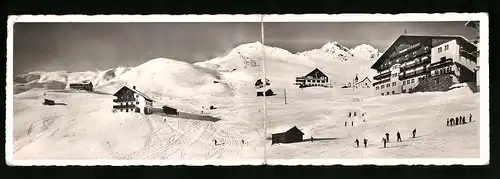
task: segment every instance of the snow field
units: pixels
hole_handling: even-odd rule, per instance
[[[268,100],[268,120],[271,128],[296,125],[305,132],[304,139],[315,138],[315,142],[304,142],[289,144],[281,144],[270,146],[268,158],[273,159],[307,158],[314,159],[337,158],[413,158],[417,157],[432,158],[442,158],[451,157],[458,158],[479,157],[479,99],[478,94],[473,94],[466,88],[462,88],[448,92],[440,92],[409,94],[391,96],[375,97],[366,96],[359,102],[351,102],[344,100],[342,95],[333,95],[325,91],[331,89],[296,89],[297,93],[290,93],[289,105],[284,105],[280,98]],[[473,114],[474,122],[451,127],[446,127],[446,118],[462,115],[468,117],[469,113]],[[363,138],[369,139],[367,148],[354,148],[356,138],[363,146]],[[390,142],[384,149],[381,141],[387,131],[390,135]],[[395,142],[397,130],[401,133],[403,143]],[[357,116],[349,120],[346,115],[357,110]],[[412,130],[416,128],[417,132],[416,138],[410,138]],[[362,112],[366,112],[366,122],[363,122]],[[344,126],[344,121],[348,123],[347,127]],[[351,126],[351,121],[354,121],[354,126]],[[348,89],[341,89],[347,92]]]

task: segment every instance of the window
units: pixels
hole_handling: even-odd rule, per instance
[[[389,92],[387,92],[386,95],[389,95]]]
[[[385,85],[381,85],[381,89],[384,89],[385,87]]]
[[[395,91],[392,91],[392,94],[395,94]]]
[[[392,82],[392,86],[396,86],[396,82]]]
[[[448,50],[449,50],[449,44],[445,45],[445,51]]]
[[[409,84],[410,84],[410,79],[408,79],[406,83]]]
[[[414,83],[415,81],[414,77],[412,80],[411,78],[411,82]]]
[[[406,85],[406,81],[403,81],[403,85]]]
[[[140,102],[136,102],[137,106],[139,103]]]
[[[376,90],[379,90],[379,86],[376,86]]]
[[[406,93],[406,90],[404,89],[403,88],[402,93]]]
[[[384,93],[381,93],[381,96],[384,96]]]
[[[438,53],[441,53],[442,51],[442,47],[439,47],[438,49]]]
[[[386,87],[389,88],[390,86],[389,82],[387,85],[386,83]]]

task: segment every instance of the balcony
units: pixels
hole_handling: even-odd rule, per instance
[[[135,102],[135,99],[130,100],[129,98],[129,100],[123,99],[119,100],[121,99],[113,99],[113,102],[116,103],[124,103],[131,102]]]
[[[441,60],[438,62],[431,64],[429,69],[433,69],[438,68],[449,65],[449,64],[453,63],[453,59],[449,58],[448,59],[442,60]]]
[[[411,46],[407,48],[400,51],[394,53],[389,56],[389,58],[395,58],[400,56],[401,55],[405,55],[411,52],[413,52],[411,51],[421,46],[421,44],[419,43],[416,44]]]
[[[404,56],[406,54],[402,54],[403,56],[398,56],[396,57],[400,57],[395,60],[390,60],[401,64],[419,57],[423,55],[429,54],[431,52],[430,48],[428,48],[422,47],[422,48],[416,51],[411,52],[411,53],[416,52],[415,54],[409,54],[409,56],[407,57]],[[381,69],[387,69],[391,67],[392,65],[387,62],[381,65]],[[389,58],[392,59],[394,58]],[[430,59],[429,60],[430,62]]]
[[[374,86],[385,83],[390,82],[390,78],[386,78],[388,79],[384,79],[373,83],[372,85]]]
[[[374,77],[375,80],[381,80],[382,78],[389,77],[391,74],[391,72],[389,71],[382,73],[375,76]]]
[[[427,64],[430,62],[430,58],[428,56],[426,59],[422,60],[422,59],[415,62],[411,64],[407,65],[405,65],[401,67],[400,68],[401,71],[407,70],[407,69],[416,67]]]
[[[133,109],[137,106],[134,105],[113,105],[113,109]]]
[[[399,77],[399,80],[403,80],[417,76],[427,73],[430,73],[430,69],[429,71],[424,65],[424,68],[420,70],[416,70],[408,73],[409,72],[404,72],[402,76],[401,74]]]
[[[472,60],[476,60],[477,56],[477,55],[474,54],[476,53],[473,53],[466,51],[462,49],[461,48],[459,52],[460,54],[460,55]]]

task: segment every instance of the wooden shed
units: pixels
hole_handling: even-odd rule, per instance
[[[290,143],[299,142],[303,140],[303,137],[304,133],[299,129],[295,126],[289,128],[285,131],[275,131],[281,133],[273,133],[272,136],[272,144],[279,143]]]
[[[163,112],[167,114],[176,115],[178,115],[177,109],[167,106],[163,106],[162,109],[163,107]]]
[[[43,104],[46,105],[55,105],[55,101],[54,100],[44,99],[44,100]]]
[[[257,92],[257,96],[265,96],[263,95],[268,96],[272,96],[276,94],[270,89],[266,90],[265,92],[263,91],[259,91]]]

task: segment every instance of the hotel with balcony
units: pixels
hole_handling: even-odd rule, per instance
[[[451,85],[448,83],[472,82],[476,81],[475,75],[476,57],[474,53],[477,47],[462,36],[454,36],[438,35],[434,36],[418,35],[401,35],[396,40],[370,68],[377,70],[378,74],[373,77],[374,81],[373,84],[376,95],[389,95],[421,91],[433,91],[439,88],[444,89],[443,85]]]
[[[479,62],[479,48],[475,53],[475,54],[477,57],[476,75],[476,81],[477,91],[479,91],[480,85],[480,74],[479,69],[480,71]],[[480,25],[479,21],[469,21],[464,25],[471,28],[472,28],[476,30],[479,35],[480,32]],[[480,38],[479,36],[471,41],[477,45],[480,41]]]

